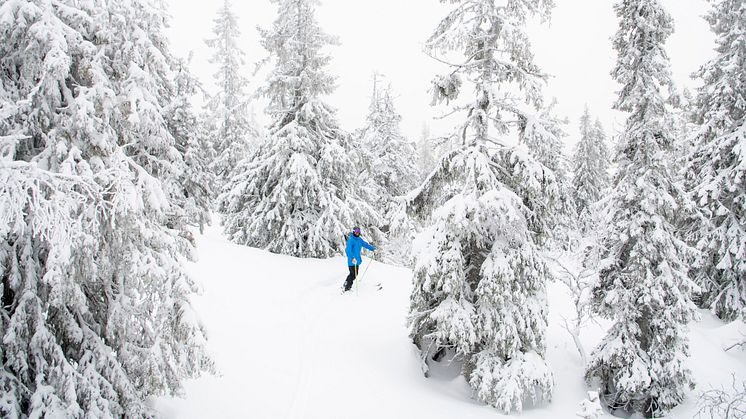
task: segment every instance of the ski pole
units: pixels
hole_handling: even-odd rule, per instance
[[[364,277],[367,272],[368,268],[371,266],[374,261],[372,258],[369,263],[369,265],[367,265],[360,276],[360,280]]]

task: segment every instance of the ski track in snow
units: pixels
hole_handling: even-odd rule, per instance
[[[319,328],[322,319],[329,309],[333,296],[330,287],[324,286],[319,289],[325,291],[327,295],[318,292],[306,293],[315,289],[311,288],[302,293],[303,307],[299,312],[304,314],[303,317],[305,325],[303,329],[301,344],[302,350],[298,350],[298,363],[300,367],[293,396],[287,418],[302,418],[308,404],[309,387],[313,382],[313,378],[317,376],[316,365],[313,361],[322,355],[318,352],[319,344],[317,337],[319,333]],[[309,307],[319,305],[309,312]]]
[[[471,399],[468,385],[458,373],[438,364],[429,379],[423,378],[417,353],[408,337],[405,324],[411,283],[411,271],[375,262],[368,269],[355,290],[340,296],[341,286],[347,274],[345,259],[340,257],[325,260],[292,258],[229,243],[221,234],[221,228],[215,222],[198,241],[199,262],[189,265],[189,270],[205,291],[194,299],[194,306],[208,332],[208,348],[215,359],[219,374],[185,382],[183,398],[158,398],[152,402],[163,418],[266,418],[311,419],[390,418],[415,419],[466,418],[471,419],[511,417],[532,418],[573,418],[587,390],[582,378],[583,369],[571,338],[561,327],[562,317],[572,316],[571,300],[563,286],[555,283],[547,285],[550,304],[547,359],[555,374],[554,398],[550,404],[526,409],[522,414],[506,416]],[[703,320],[692,326],[690,367],[698,386],[668,417],[691,418],[697,413],[697,394],[713,387],[729,388],[732,374],[746,380],[746,352],[723,353],[722,349],[746,331],[737,324],[726,325],[704,312]],[[588,354],[605,333],[601,322],[582,329],[581,338]],[[382,283],[383,289],[377,290],[376,283]]]

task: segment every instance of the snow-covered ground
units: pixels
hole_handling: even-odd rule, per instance
[[[298,259],[231,244],[221,236],[219,226],[212,226],[198,240],[199,263],[190,264],[190,271],[203,287],[203,293],[193,301],[209,333],[209,348],[216,361],[219,375],[186,382],[184,398],[157,399],[154,404],[165,418],[407,418],[490,418],[503,417],[497,411],[472,400],[467,383],[453,368],[437,368],[430,379],[422,375],[416,351],[408,337],[405,321],[411,284],[411,271],[374,262],[363,276],[358,289],[343,296],[338,292],[346,274],[345,260],[340,257],[326,260]],[[736,350],[726,353],[721,349],[746,331],[741,324],[726,325],[703,311],[703,320],[692,326],[690,366],[698,385],[685,402],[671,413],[672,418],[691,418],[697,414],[697,393],[714,387],[729,387],[734,373],[741,380],[746,379],[746,353]],[[572,418],[586,394],[581,362],[571,338],[561,325],[563,313],[572,314],[571,300],[562,284],[549,284],[550,317],[548,359],[555,373],[554,399],[550,404],[526,410],[519,416],[525,418]],[[602,327],[593,325],[583,330],[581,337],[588,353],[603,335]]]

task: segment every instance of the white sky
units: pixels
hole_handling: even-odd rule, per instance
[[[334,59],[328,70],[337,77],[338,89],[327,102],[338,109],[338,116],[343,128],[350,131],[362,126],[368,108],[373,71],[384,73],[392,84],[397,108],[402,115],[402,132],[414,141],[419,138],[423,123],[428,123],[434,134],[444,133],[457,123],[457,119],[433,121],[433,117],[442,114],[447,108],[430,106],[429,84],[435,74],[443,71],[443,67],[422,53],[422,45],[447,9],[436,0],[323,0],[316,14],[325,32],[338,36],[342,44],[329,50]],[[611,0],[555,0],[556,6],[551,23],[531,25],[529,30],[538,64],[552,76],[545,90],[547,98],[558,98],[558,113],[569,118],[567,144],[575,144],[578,134],[578,121],[587,102],[593,115],[600,117],[608,133],[623,126],[624,117],[611,109],[617,87],[609,74],[616,58],[610,39],[617,28]],[[667,44],[675,82],[680,88],[696,85],[688,76],[713,55],[714,37],[702,16],[709,8],[707,0],[662,0],[674,18],[676,31]],[[168,0],[172,17],[169,33],[175,53],[182,56],[194,53],[192,69],[208,90],[212,88],[212,68],[208,61],[210,52],[203,41],[212,36],[213,17],[223,0]],[[255,89],[265,81],[263,73],[252,76],[254,64],[268,55],[259,44],[257,26],[268,27],[275,18],[275,6],[267,0],[233,0],[233,8],[238,16],[242,31],[242,44],[247,60],[246,73]],[[256,115],[263,121],[260,105]]]

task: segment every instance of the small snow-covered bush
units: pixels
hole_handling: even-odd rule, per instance
[[[583,400],[580,404],[580,409],[575,415],[584,419],[598,419],[603,413],[601,406],[598,392],[594,391],[588,391],[588,398]]]

